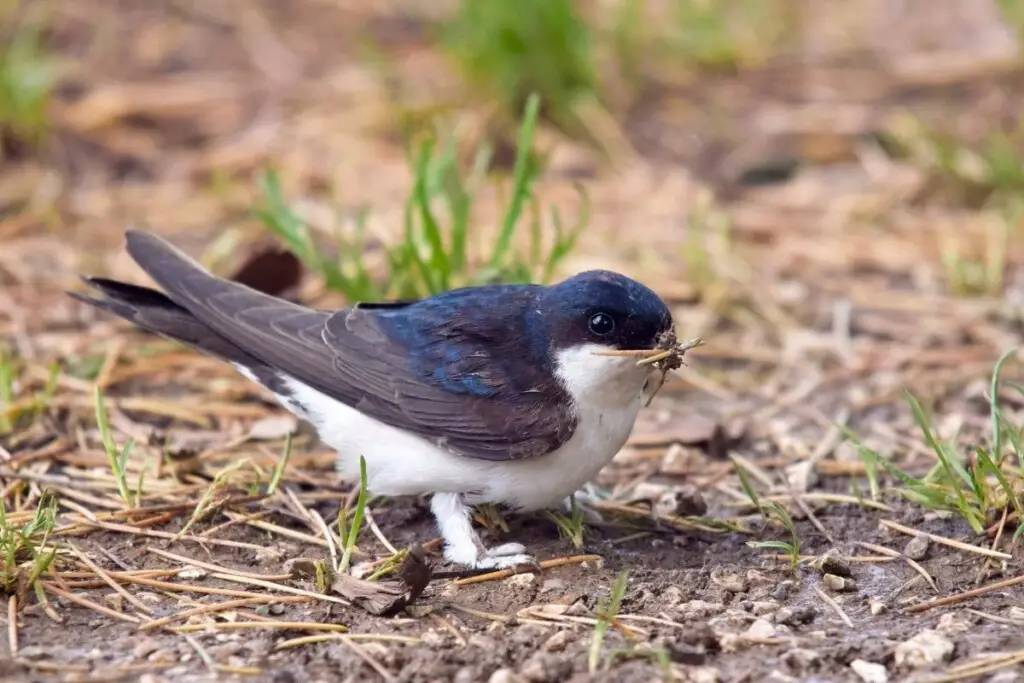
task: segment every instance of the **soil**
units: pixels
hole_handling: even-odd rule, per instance
[[[1018,230],[1005,240],[1001,289],[959,297],[941,255],[950,244],[972,265],[990,248],[993,211],[972,187],[907,154],[889,154],[896,116],[910,111],[968,145],[1020,114],[1020,59],[983,51],[1006,26],[974,17],[969,39],[953,40],[958,2],[921,37],[899,35],[883,4],[863,1],[859,51],[829,50],[838,19],[809,2],[800,56],[733,71],[698,72],[646,86],[630,104],[609,105],[629,149],[612,162],[544,125],[541,142],[558,142],[538,198],[571,211],[580,177],[593,198],[591,223],[562,271],[608,266],[638,276],[671,301],[683,338],[706,338],[639,420],[631,440],[597,483],[628,515],[609,513],[577,549],[545,516],[507,515],[508,532],[489,525],[487,541],[521,541],[543,561],[593,554],[588,560],[476,583],[455,579],[434,546],[426,552],[435,576],[412,605],[390,617],[316,598],[251,605],[140,631],[139,622],[230,599],[207,588],[285,597],[280,589],[218,578],[216,567],[273,577],[273,584],[318,593],[317,582],[294,571],[290,559],[327,560],[330,553],[310,509],[330,525],[353,486],[333,473],[332,455],[302,430],[278,494],[238,503],[280,460],[284,437],[275,403],[226,368],[75,305],[62,294],[82,272],[144,282],[122,251],[123,228],[147,224],[228,275],[268,242],[251,213],[257,170],[269,159],[316,227],[371,206],[368,229],[383,241],[399,233],[409,182],[396,114],[435,100],[460,103],[458,79],[428,37],[427,21],[446,9],[409,2],[196,3],[80,0],[51,6],[46,40],[68,65],[52,107],[52,141],[0,167],[0,333],[23,363],[18,391],[41,391],[52,359],[67,366],[49,409],[0,440],[0,485],[9,511],[24,513],[45,489],[61,500],[56,544],[71,542],[106,573],[164,569],[181,590],[125,582],[124,589],[153,613],[146,615],[102,581],[43,576],[92,604],[48,594],[57,623],[30,593],[17,596],[16,654],[10,637],[0,639],[0,681],[492,681],[844,682],[866,680],[877,664],[891,680],[1024,680],[1024,586],[1019,584],[929,608],[925,603],[1023,574],[1012,517],[989,509],[980,535],[958,515],[921,508],[888,486],[871,502],[864,463],[834,425],[844,424],[869,446],[919,477],[935,464],[900,391],[905,386],[925,403],[942,438],[956,439],[963,453],[985,442],[990,417],[984,394],[999,353],[1019,342],[1024,246]],[[122,508],[96,429],[91,396],[100,377],[118,443],[137,439],[130,475],[147,468],[143,508],[175,507],[166,517],[118,519],[119,531],[87,524],[87,517]],[[423,499],[372,500],[375,525],[396,549],[428,543],[437,535]],[[783,503],[793,517],[801,561],[795,569],[780,548],[751,546],[750,541],[791,541],[790,532],[756,514],[743,492],[732,458],[748,464],[760,497]],[[739,525],[745,531],[678,529],[679,517],[649,511],[675,493],[705,518]],[[596,626],[621,571],[628,584],[593,671],[588,663]],[[276,622],[343,624],[352,637],[280,647],[283,642],[323,633]],[[358,47],[365,34],[390,56],[397,97]],[[293,295],[317,306],[340,303],[313,276]],[[388,557],[388,548],[364,528],[356,564]],[[472,131],[496,126],[473,103],[450,114]],[[482,233],[495,228],[496,195],[483,191],[476,210]],[[922,541],[882,522],[969,544],[975,551]],[[186,530],[194,540],[174,540],[208,489],[214,505]],[[1002,395],[1007,416],[1020,425],[1024,401],[1007,387]],[[1019,658],[983,673],[961,667],[1000,654]],[[57,574],[87,568],[66,548],[56,562]],[[841,558],[829,577],[814,566],[825,555]],[[703,239],[704,259],[694,259],[689,229]],[[231,629],[231,622],[262,621],[267,628]],[[731,221],[724,241],[713,228],[724,215]],[[985,558],[979,547],[1009,553],[1010,560]],[[1003,378],[1020,381],[1020,365],[1012,362]],[[930,71],[923,66],[936,53],[948,59]]]

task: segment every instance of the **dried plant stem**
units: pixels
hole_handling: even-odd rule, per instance
[[[945,537],[920,531],[889,520],[880,520],[880,524],[896,531],[912,536],[916,536],[922,534],[928,537],[931,541],[964,551],[998,559],[1009,560],[1013,559],[1012,555],[993,550],[982,548],[950,539]]]

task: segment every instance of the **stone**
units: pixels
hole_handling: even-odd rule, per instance
[[[542,644],[541,649],[548,652],[559,652],[563,651],[572,639],[573,635],[569,630],[559,630],[550,637]]]
[[[907,542],[902,553],[908,558],[917,561],[922,560],[926,557],[930,542],[929,537],[922,534],[918,534]]]
[[[852,577],[852,572],[849,561],[834,550],[829,550],[812,563],[812,567],[824,575],[833,575],[846,578]]]
[[[762,639],[772,638],[775,634],[775,628],[771,623],[764,619],[756,619],[748,628],[746,632],[747,637]]]
[[[526,589],[531,588],[536,584],[537,578],[536,574],[532,573],[524,573],[511,576],[507,581],[508,585],[516,589]]]
[[[816,651],[805,648],[795,648],[788,651],[782,655],[782,660],[794,671],[798,673],[806,673],[820,658],[820,654]]]
[[[720,679],[720,675],[717,669],[707,666],[700,666],[688,669],[684,675],[684,680],[688,683],[718,683]]]
[[[945,662],[952,658],[955,647],[951,640],[934,630],[926,629],[904,642],[897,645],[894,652],[895,663],[898,666],[916,669],[931,666]]]
[[[488,679],[488,683],[521,683],[522,679],[517,676],[511,669],[506,668],[502,668],[493,672]]]
[[[850,667],[857,676],[865,683],[888,683],[888,674],[885,666],[864,660],[856,659],[850,663]]]
[[[856,584],[852,579],[834,574],[830,573],[825,573],[822,578],[823,585],[830,590],[836,592],[849,592],[857,590]]]
[[[573,665],[570,659],[547,653],[539,652],[531,656],[523,665],[519,672],[522,678],[529,683],[547,683],[566,680],[572,675]]]
[[[935,629],[939,634],[948,637],[953,637],[970,631],[975,624],[967,614],[960,612],[949,612],[941,615]]]
[[[791,626],[796,626],[812,622],[816,617],[818,613],[817,609],[811,605],[799,606],[801,607],[783,606],[775,613],[775,623]]]
[[[742,593],[746,592],[748,587],[745,578],[737,573],[733,572],[713,570],[710,576],[711,582],[718,586],[723,590],[730,593]]]
[[[430,647],[437,648],[447,647],[449,644],[449,634],[434,630],[427,630],[420,636],[422,643]]]
[[[720,614],[725,611],[725,604],[718,602],[710,602],[702,600],[691,600],[680,605],[678,609],[684,619],[704,619],[708,617]]]

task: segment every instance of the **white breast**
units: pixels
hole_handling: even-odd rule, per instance
[[[520,461],[486,461],[454,454],[423,439],[377,421],[293,379],[284,378],[295,399],[307,408],[300,416],[316,425],[322,441],[339,452],[338,468],[346,477],[358,479],[360,454],[366,459],[368,488],[377,495],[414,495],[439,492],[464,494],[467,503],[496,502],[524,509],[552,508],[591,479],[613,458],[628,438],[641,405],[643,388],[648,372],[635,366],[635,359],[594,355],[595,345],[564,350],[556,359],[557,375],[577,405],[578,425],[572,437],[559,449],[547,455]],[[285,407],[295,412],[295,406],[283,398],[278,398]]]

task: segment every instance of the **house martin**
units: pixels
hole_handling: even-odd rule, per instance
[[[674,327],[669,307],[650,288],[620,274],[603,270],[585,271],[554,285],[500,284],[460,288],[419,300],[360,304],[333,312],[304,307],[215,276],[167,241],[148,232],[128,231],[127,252],[164,292],[99,277],[82,278],[100,297],[69,293],[75,298],[126,319],[140,327],[231,363],[241,374],[270,391],[284,407],[315,426],[322,441],[338,452],[338,470],[348,478],[359,478],[361,455],[365,458],[368,490],[386,496],[432,494],[430,506],[445,544],[446,560],[478,569],[503,568],[535,561],[518,542],[486,548],[471,524],[471,505],[490,502],[522,511],[562,507],[614,457],[626,441],[648,392],[654,365],[638,365],[635,356],[601,355],[601,351],[651,349]]]

